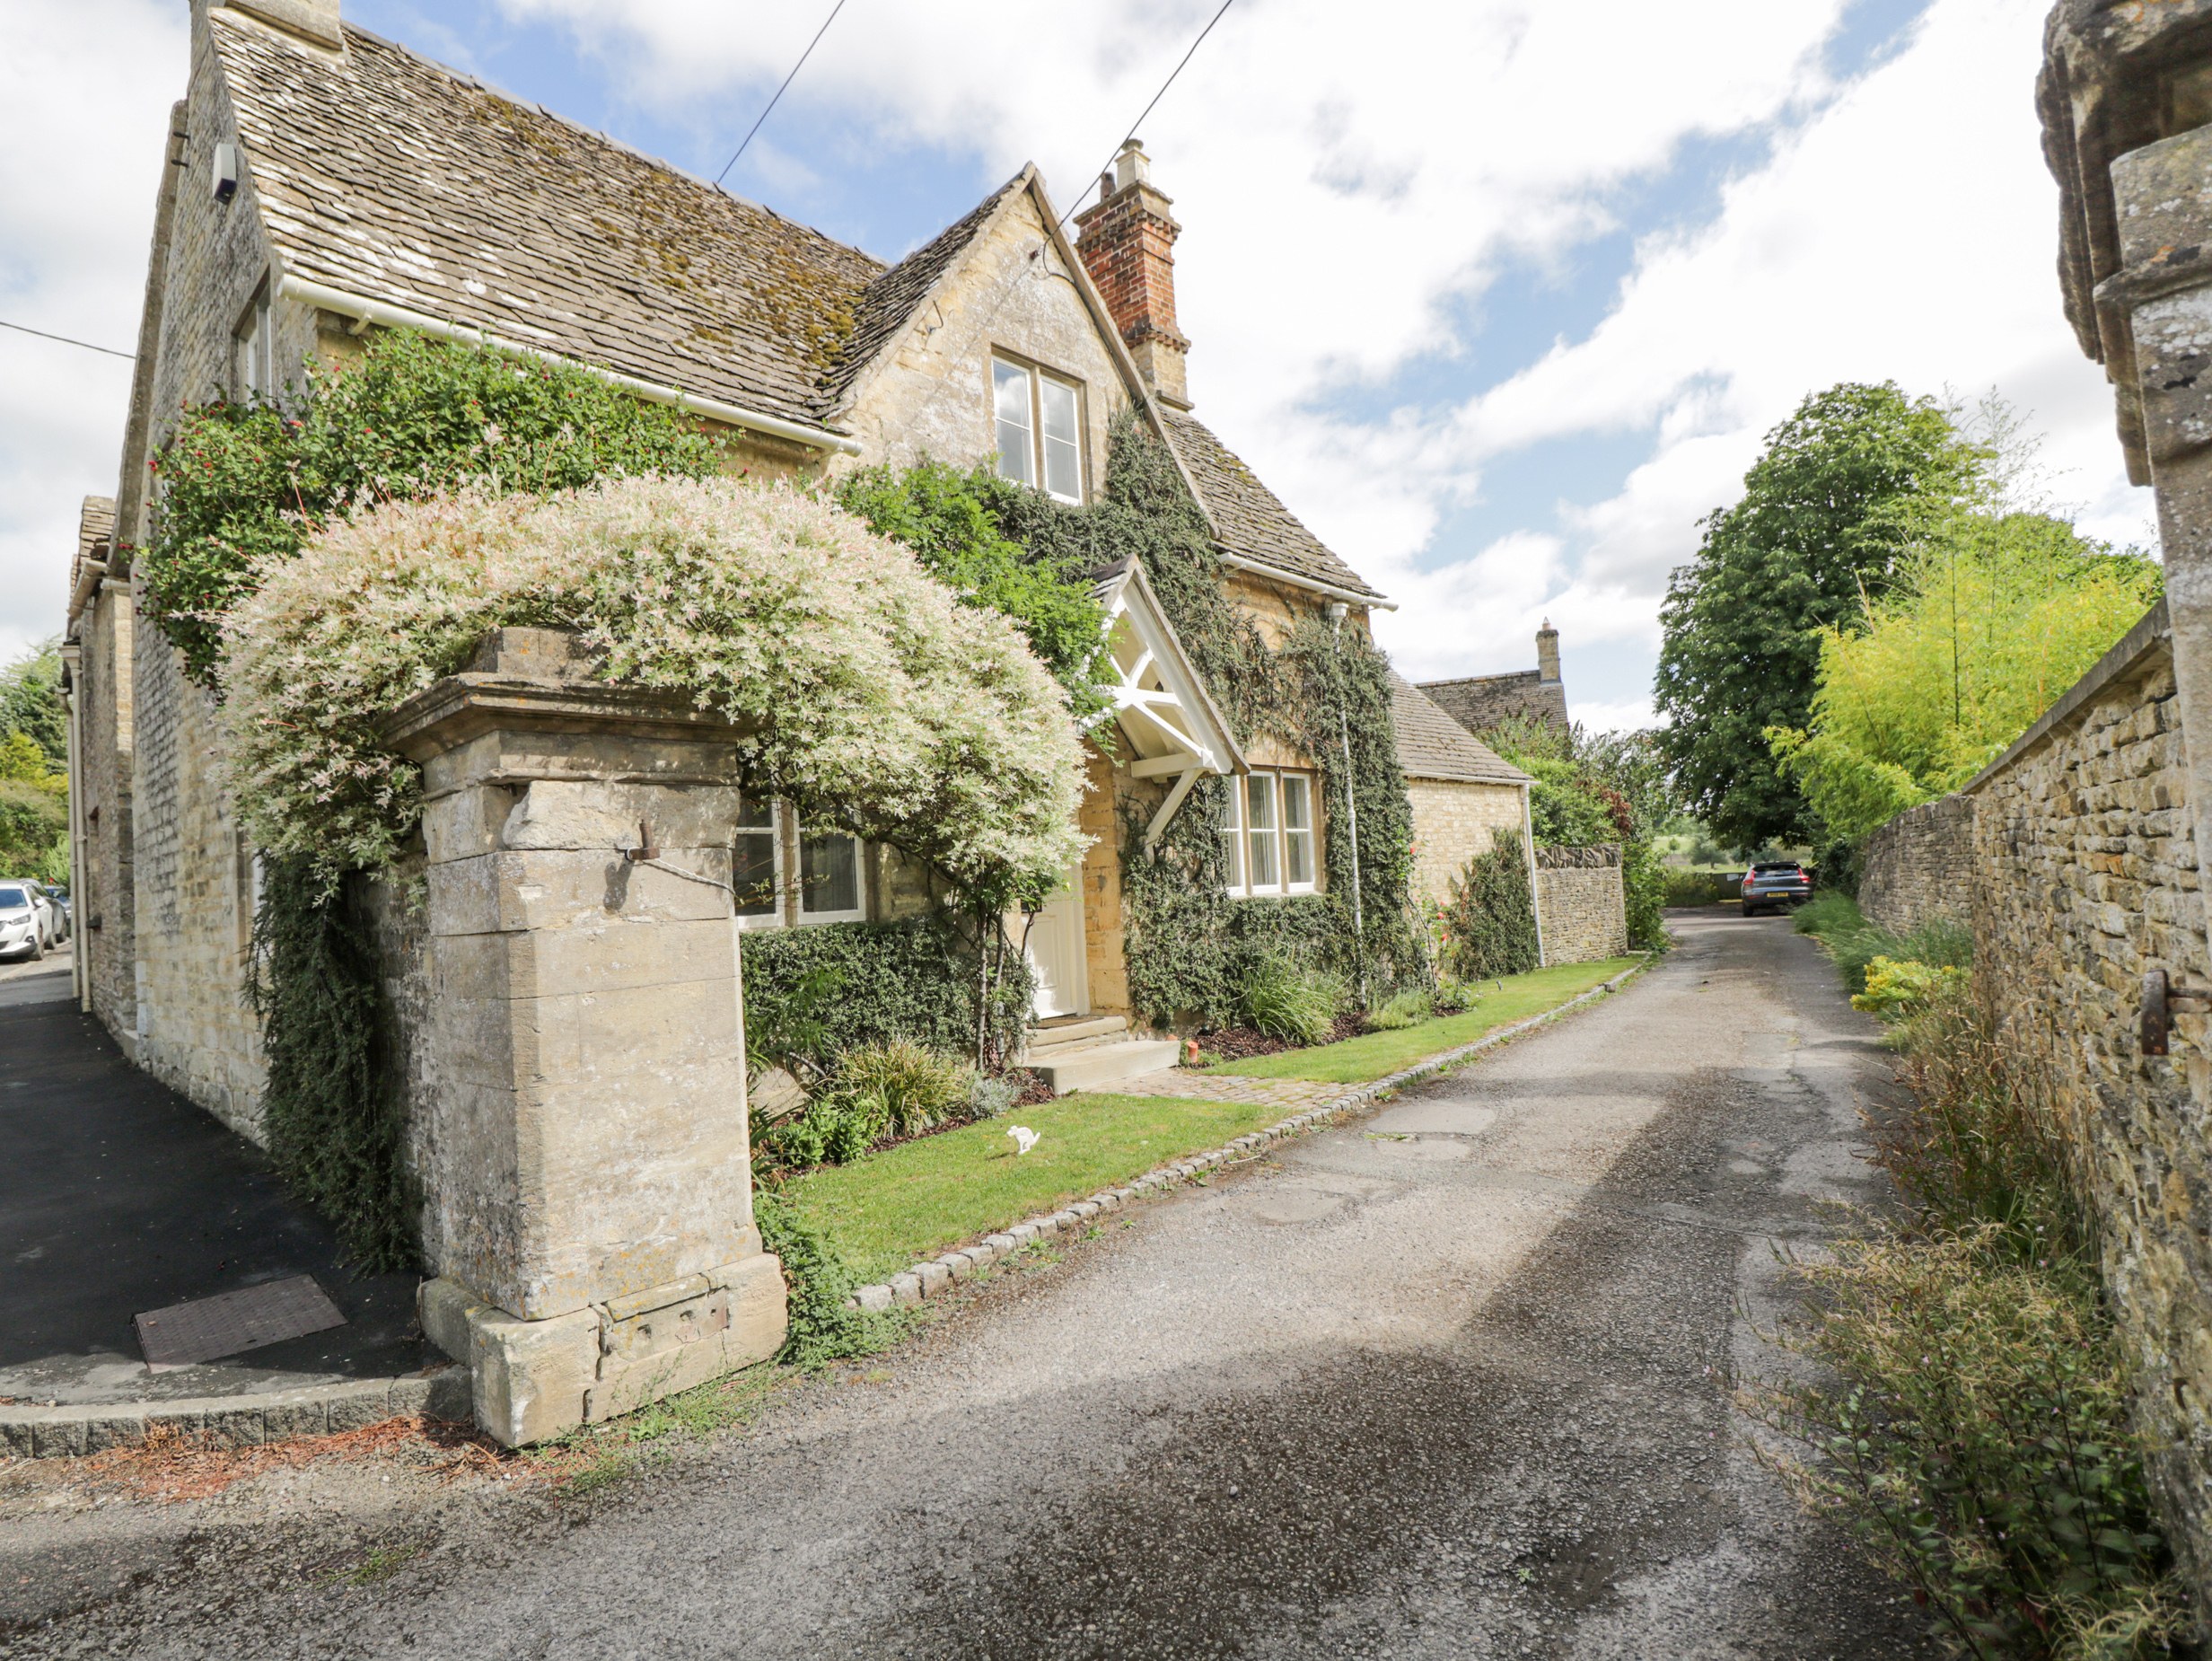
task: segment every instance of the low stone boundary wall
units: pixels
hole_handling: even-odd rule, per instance
[[[1621,848],[1616,843],[1582,847],[1539,847],[1534,850],[1537,909],[1547,965],[1600,961],[1626,954],[1628,944]]]
[[[1918,916],[1900,890],[1913,870],[1955,871],[1959,847],[1967,847],[1967,893],[1979,985],[1995,1004],[2006,1049],[2050,1089],[2070,1148],[2099,1214],[2104,1273],[2121,1327],[2153,1471],[2198,1586],[2212,1579],[2212,1172],[2203,1112],[2212,1077],[2212,1016],[2176,1013],[2166,1058],[2141,1054],[2137,1021],[2145,971],[2162,969],[2172,983],[2195,988],[2212,980],[2170,628],[2162,602],[2009,750],[1953,797],[1911,811],[1879,833],[1882,880],[1867,912],[1891,928]]]
[[[1862,848],[1858,901],[1868,920],[1895,934],[1909,934],[1930,922],[1945,921],[1971,927],[1975,870],[1973,797],[1956,793],[1905,812],[1872,834]]]

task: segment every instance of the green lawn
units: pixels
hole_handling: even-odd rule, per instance
[[[904,1144],[844,1166],[828,1167],[796,1180],[786,1191],[806,1219],[830,1235],[865,1275],[891,1274],[961,1243],[1130,1180],[1173,1158],[1210,1148],[1288,1116],[1285,1108],[1080,1093],[1049,1103],[1021,1108],[1005,1116]],[[1005,1129],[1017,1122],[1041,1133],[1029,1155],[1018,1156]]]
[[[1620,957],[1593,962],[1558,966],[1504,979],[1501,989],[1489,990],[1477,1006],[1460,1015],[1438,1018],[1410,1028],[1373,1033],[1333,1044],[1219,1064],[1208,1072],[1257,1077],[1359,1083],[1386,1077],[1433,1054],[1473,1041],[1493,1029],[1552,1009],[1635,964],[1637,958]]]

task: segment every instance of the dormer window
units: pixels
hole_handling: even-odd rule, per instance
[[[1042,489],[1057,499],[1079,505],[1083,499],[1080,386],[1033,365],[995,356],[992,364],[995,420],[1001,476]]]

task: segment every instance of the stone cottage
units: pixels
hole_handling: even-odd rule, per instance
[[[284,393],[310,359],[343,360],[375,330],[399,328],[572,361],[720,435],[733,471],[820,479],[870,463],[994,458],[1001,472],[1070,504],[1099,495],[1113,418],[1132,409],[1166,441],[1213,530],[1230,598],[1269,636],[1323,613],[1358,631],[1387,600],[1319,540],[1192,411],[1172,284],[1176,222],[1132,140],[1069,239],[1032,166],[929,243],[891,265],[341,21],[336,0],[193,0],[189,89],[170,121],[121,473],[111,509],[88,503],[67,620],[83,997],[140,1064],[250,1137],[259,1132],[258,1028],[242,1001],[257,866],[220,787],[211,703],[159,632],[136,628],[131,555],[152,533],[151,467],[186,407]],[[895,852],[803,824],[781,804],[745,801],[713,774],[713,734],[645,703],[576,689],[552,647],[513,629],[433,703],[395,716],[394,742],[426,765],[429,923],[389,943],[421,971],[404,994],[427,1195],[426,1253],[451,1294],[425,1311],[434,1337],[477,1365],[480,1411],[513,1440],[545,1430],[516,1402],[557,1399],[593,1417],[621,1394],[577,1335],[673,1308],[741,1359],[781,1331],[742,1187],[743,1127],[704,1136],[679,1102],[621,1146],[586,1104],[655,1031],[700,1101],[743,1097],[733,932],[900,918],[929,902]],[[1097,575],[1116,673],[1114,753],[1093,748],[1082,824],[1096,839],[1030,930],[1041,1019],[1083,1027],[1058,1083],[1099,1082],[1163,1065],[1171,1047],[1128,1031],[1116,820],[1133,805],[1156,837],[1202,778],[1230,776],[1236,894],[1255,898],[1321,889],[1321,790],[1312,760],[1271,741],[1237,745],[1134,560]],[[1527,780],[1400,681],[1394,713],[1429,884],[1527,821]],[[636,904],[695,945],[616,988],[594,945],[612,924],[593,909],[551,916],[544,894],[590,892],[620,833],[648,816],[703,867],[771,874],[774,895],[725,918],[640,871]],[[685,787],[628,783],[649,769],[580,773],[548,735],[588,729],[648,751]],[[632,1022],[601,1052],[574,999],[631,999]],[[577,1184],[640,1172],[633,1203],[583,1204]]]
[[[1559,658],[1558,633],[1546,619],[1536,635],[1537,669],[1419,683],[1419,690],[1470,732],[1478,734],[1514,718],[1536,719],[1567,729],[1569,720]]]

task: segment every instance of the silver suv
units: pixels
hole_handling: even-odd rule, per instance
[[[1813,888],[1811,874],[1802,864],[1794,861],[1756,864],[1743,876],[1741,891],[1742,914],[1748,918],[1765,910],[1793,910],[1811,898]]]

